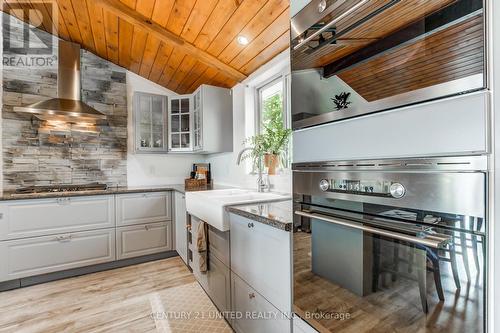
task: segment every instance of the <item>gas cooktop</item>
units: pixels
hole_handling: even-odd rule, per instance
[[[65,192],[89,191],[102,190],[107,190],[107,184],[97,183],[91,183],[89,184],[67,184],[61,185],[39,186],[33,186],[16,189],[16,194],[44,193]]]

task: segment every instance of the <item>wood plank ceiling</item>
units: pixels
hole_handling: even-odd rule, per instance
[[[203,83],[225,87],[232,87],[289,46],[289,0],[98,0],[55,0],[58,6],[57,33],[60,38],[80,44],[84,48],[108,60],[178,93],[190,93]],[[9,3],[21,2],[48,14],[50,6],[37,0],[2,0],[6,12],[9,8]],[[178,39],[171,42],[166,38],[161,38],[147,25],[151,25]],[[129,16],[119,15],[126,11],[110,10],[118,7],[109,7],[114,1],[124,5],[127,11],[133,10]],[[248,38],[248,45],[240,45],[237,41],[238,35]],[[45,30],[49,30],[55,19],[52,17],[42,25]],[[133,21],[131,17],[138,18],[143,24]]]

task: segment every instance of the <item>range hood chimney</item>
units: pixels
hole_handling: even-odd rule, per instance
[[[51,120],[62,121],[72,123],[90,123],[95,124],[97,121],[106,119],[105,115],[91,107],[81,101],[80,60],[80,45],[60,40],[58,50],[58,98],[55,98],[20,107],[14,107],[14,111],[33,114],[36,117],[43,120]]]

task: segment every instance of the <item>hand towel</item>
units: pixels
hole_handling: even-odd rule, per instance
[[[200,272],[204,273],[208,271],[208,225],[205,221],[200,221],[197,231],[197,246],[199,254],[199,266]]]

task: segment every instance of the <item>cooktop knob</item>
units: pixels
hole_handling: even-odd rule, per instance
[[[326,191],[330,189],[330,182],[328,180],[324,179],[322,179],[319,184],[319,186],[322,191]]]
[[[393,183],[390,187],[390,192],[391,196],[398,199],[403,197],[405,195],[406,191],[405,187],[402,184],[398,183]]]

